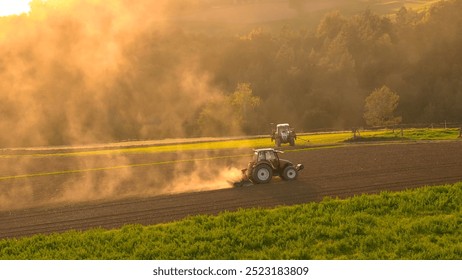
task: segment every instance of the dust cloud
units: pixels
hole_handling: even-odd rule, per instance
[[[179,193],[195,191],[203,191],[220,189],[231,188],[233,182],[241,180],[241,170],[235,167],[228,166],[223,168],[219,170],[219,169],[210,165],[206,165],[208,166],[203,166],[196,170],[194,173],[175,178],[172,183],[168,184],[166,191],[169,193]]]
[[[195,56],[188,53],[175,53],[175,44],[183,44],[168,19],[172,9],[171,1],[142,1],[50,0],[46,1],[34,0],[31,4],[31,12],[27,15],[7,17],[0,17],[0,127],[0,147],[20,147],[98,143],[134,139],[161,139],[167,137],[185,137],[185,127],[197,117],[197,111],[206,103],[223,95],[221,91],[210,86],[210,75],[199,70]]]
[[[9,154],[5,152],[0,156],[0,211],[50,206],[65,205],[72,203],[95,202],[181,193],[223,189],[232,187],[232,182],[239,180],[241,176],[240,170],[249,159],[245,156],[221,157],[223,152],[200,151],[180,152],[165,153],[117,154],[105,153],[101,155],[77,155],[45,153],[27,154]]]
[[[207,104],[226,98],[221,90],[211,86],[209,73],[199,70],[197,57],[191,53],[175,52],[175,45],[185,43],[176,37],[183,35],[169,23],[169,15],[179,9],[168,0],[153,1],[33,0],[29,14],[0,18],[0,147],[2,151],[0,158],[0,210],[97,200],[214,189],[229,187],[228,181],[237,173],[232,164],[223,165],[204,162],[133,168],[127,166],[145,160],[124,155],[82,156],[69,157],[10,155],[7,149],[21,147],[70,146],[144,139],[161,139],[174,136],[178,138],[188,136],[192,121],[196,119],[201,108]],[[173,160],[192,157],[178,153]]]

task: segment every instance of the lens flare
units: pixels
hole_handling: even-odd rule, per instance
[[[31,0],[0,0],[0,17],[5,16],[15,15],[19,15],[24,13],[28,13],[30,10],[29,2],[30,4]]]

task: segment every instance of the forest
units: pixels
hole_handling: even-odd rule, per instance
[[[267,134],[270,130],[270,123],[288,122],[298,130],[304,132],[327,129],[348,129],[366,126],[364,115],[365,100],[375,90],[385,86],[400,97],[395,113],[405,124],[451,122],[462,123],[462,16],[462,1],[452,0],[438,2],[425,9],[399,8],[394,13],[380,14],[366,8],[352,15],[333,9],[326,12],[314,26],[303,22],[295,11],[302,1],[263,0],[257,1],[199,0],[159,1],[133,1],[117,0],[109,2],[94,0],[32,0],[30,13],[17,16],[0,17],[0,148],[32,146],[65,145],[144,139]],[[297,19],[267,22],[261,19],[236,29],[238,18],[221,25],[213,21],[201,22],[195,15],[207,4],[221,2],[229,6],[252,7],[257,15],[259,7],[284,3]]]

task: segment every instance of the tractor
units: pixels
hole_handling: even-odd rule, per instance
[[[277,124],[275,130],[273,127],[271,135],[271,141],[275,141],[276,146],[279,147],[282,145],[280,144],[289,143],[291,147],[295,145],[295,141],[297,137],[295,132],[290,126],[288,123],[283,123],[281,124]]]
[[[253,156],[246,169],[242,169],[242,180],[234,183],[234,186],[243,186],[247,183],[262,184],[270,182],[273,176],[279,176],[284,180],[290,181],[296,179],[299,171],[300,171],[304,168],[303,164],[299,164],[295,165],[291,162],[284,159],[280,159],[278,154],[282,154],[282,151],[271,148],[265,148],[261,149],[255,149]]]

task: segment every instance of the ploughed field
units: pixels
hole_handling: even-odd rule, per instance
[[[190,215],[211,214],[243,208],[260,207],[273,207],[319,201],[326,197],[344,197],[384,191],[397,191],[408,188],[462,181],[462,141],[436,141],[424,142],[376,144],[349,144],[334,148],[284,147],[286,152],[280,156],[295,163],[303,163],[305,167],[296,181],[287,182],[275,177],[270,184],[234,188],[227,182],[239,178],[239,169],[245,167],[252,152],[248,149],[232,149],[151,153],[113,153],[109,152],[95,153],[66,153],[55,151],[40,153],[2,151],[0,158],[0,238],[66,231],[71,229],[83,230],[95,227],[116,228],[126,224],[153,224],[174,221]]]

